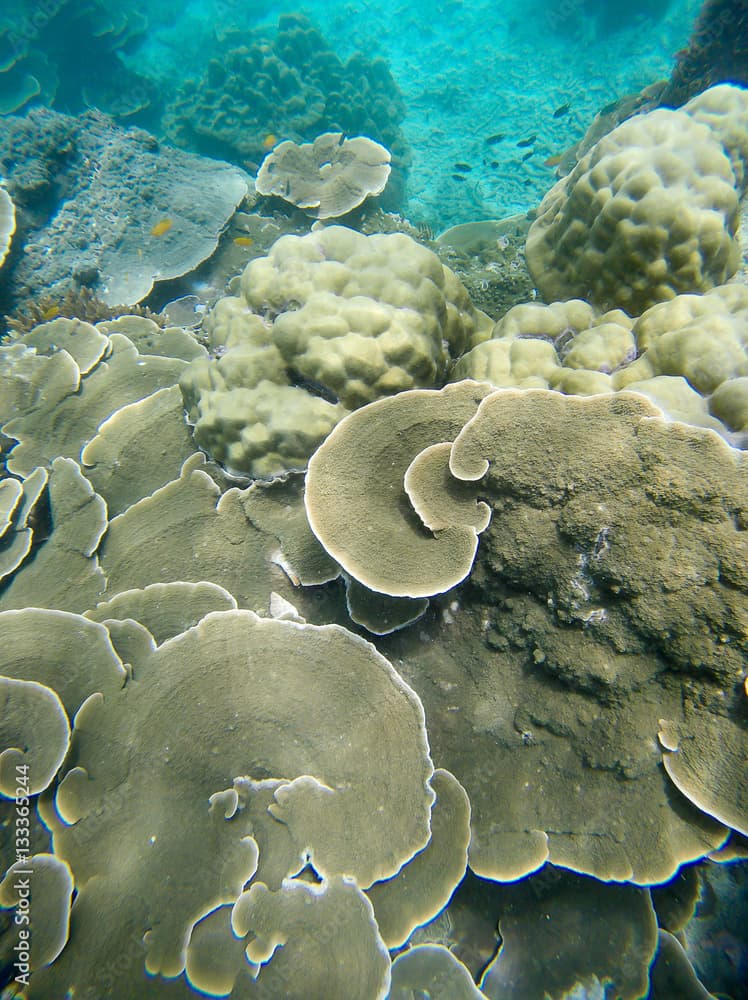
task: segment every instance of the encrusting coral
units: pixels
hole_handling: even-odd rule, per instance
[[[701,779],[688,764],[688,784],[713,783],[707,776],[714,767],[726,776],[712,796],[688,793],[699,808],[742,829],[743,789],[738,772],[748,737],[741,719],[743,670],[748,648],[748,561],[744,537],[748,514],[748,470],[744,458],[710,433],[666,421],[645,398],[628,393],[575,398],[544,390],[500,390],[484,397],[457,437],[428,447],[415,436],[410,467],[396,461],[392,480],[382,476],[376,448],[398,438],[402,410],[414,427],[422,404],[427,428],[437,393],[412,392],[366,407],[346,418],[312,460],[307,478],[307,505],[313,530],[350,572],[368,586],[382,587],[379,566],[393,536],[410,594],[438,591],[428,553],[452,546],[456,555],[440,557],[448,565],[461,565],[457,529],[484,532],[470,583],[478,590],[472,604],[486,607],[482,633],[463,637],[463,658],[471,662],[472,693],[448,727],[450,738],[437,746],[437,756],[466,786],[473,810],[470,865],[486,878],[514,879],[549,861],[602,878],[647,883],[666,879],[685,861],[721,844],[728,831],[703,812],[672,806],[673,790],[663,783],[658,735],[661,719],[676,718],[690,735],[697,703],[710,711],[708,726],[731,734],[718,758],[701,761]],[[441,720],[453,681],[445,663],[408,645],[406,655],[435,679],[425,706]],[[328,461],[350,428],[344,451],[358,461]],[[489,524],[476,505],[477,496],[495,514]],[[374,526],[377,544],[356,543]],[[416,513],[433,534],[409,526]],[[503,652],[493,667],[485,643]],[[408,573],[410,550],[420,555],[413,562],[415,582]],[[322,524],[347,522],[328,535]],[[491,783],[485,782],[486,761],[493,760]],[[543,776],[558,761],[556,777]],[[459,576],[470,570],[471,554]]]
[[[748,157],[748,91],[727,83],[705,91],[679,110],[661,108],[629,119],[601,139],[545,196],[527,236],[526,255],[531,274],[546,301],[583,296],[599,309],[621,308],[634,315],[681,292],[700,292],[722,283],[736,271],[741,256],[738,243],[739,201],[745,192]]]

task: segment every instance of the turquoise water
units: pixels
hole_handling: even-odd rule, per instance
[[[686,44],[699,0],[674,0],[651,18],[652,5],[621,4],[613,32],[604,18],[610,4],[479,2],[445,2],[438,3],[347,4],[309,3],[302,8],[318,25],[337,53],[344,59],[357,50],[386,59],[408,107],[402,127],[414,151],[405,209],[409,218],[438,230],[479,217],[501,217],[529,209],[543,194],[554,174],[543,162],[579,140],[597,109],[670,73],[676,52]],[[292,3],[271,5],[213,4],[192,2],[176,14],[166,6],[164,20],[128,60],[129,65],[143,67],[169,87],[183,74],[185,62],[197,73],[201,49],[211,41],[211,26],[275,25],[279,14],[298,10]],[[533,159],[525,162],[515,143],[536,134]],[[455,180],[454,163],[467,162],[473,169],[464,181]],[[500,145],[487,147],[484,139],[499,132],[506,137]],[[569,113],[555,120],[552,112],[568,102]]]
[[[623,99],[668,78],[691,35],[700,0],[437,0],[280,3],[238,0],[4,0],[0,23],[0,1000],[188,1000],[202,996],[273,1000],[748,1000],[748,851],[745,832],[748,465],[738,448],[748,437],[748,248],[742,164],[748,177],[746,119],[719,145],[675,151],[660,173],[715,162],[716,195],[695,184],[666,225],[687,230],[692,257],[724,254],[700,283],[676,285],[678,242],[656,289],[619,301],[603,279],[579,301],[542,312],[544,274],[528,269],[524,242],[538,206],[599,114],[612,126]],[[318,175],[326,178],[345,138],[363,133],[387,147],[388,184],[325,218],[313,200],[254,191],[262,160],[287,139],[306,144],[329,128],[343,133]],[[635,287],[640,259],[671,236],[657,231],[610,271]],[[645,300],[644,321],[611,307]],[[680,313],[651,313],[682,291]],[[551,416],[538,429],[528,399]],[[481,231],[446,229],[496,219]]]
[[[343,4],[310,2],[301,9],[318,25],[333,50],[344,60],[357,51],[386,59],[407,108],[401,127],[413,151],[405,212],[411,220],[437,230],[478,217],[500,217],[527,210],[541,198],[554,172],[542,164],[580,139],[593,115],[603,106],[670,74],[676,52],[686,44],[698,0],[676,0],[660,5],[586,3],[570,0],[557,4],[496,2],[444,3]],[[83,61],[77,58],[78,30],[96,31],[100,4],[92,4],[92,18],[83,13],[69,24],[51,1],[25,13],[50,58],[46,67],[32,57],[23,68],[42,81],[59,72],[54,107],[76,113],[86,101],[112,103],[110,88],[132,90],[139,82],[149,88],[152,106],[131,117],[157,133],[163,130],[162,114],[187,76],[200,78],[209,55],[221,55],[215,34],[275,28],[279,15],[299,10],[292,4],[193,3],[117,4],[117,15],[129,17],[138,30],[123,46],[110,35],[94,36]],[[530,158],[516,143],[536,135]],[[484,139],[498,133],[505,136],[501,144],[487,146]],[[471,173],[461,176],[454,163],[468,163]],[[121,62],[135,75],[122,81]],[[568,104],[568,112],[555,119],[553,112]]]

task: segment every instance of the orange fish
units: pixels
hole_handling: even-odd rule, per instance
[[[163,218],[156,223],[151,230],[151,236],[155,237],[159,237],[165,234],[172,228],[173,220],[169,218]]]
[[[271,133],[266,135],[262,142],[262,148],[266,150],[270,150],[278,141],[277,136]]]
[[[49,321],[57,317],[60,313],[60,309],[58,305],[53,305],[46,308],[42,311],[42,320]]]
[[[244,236],[238,236],[233,239],[233,243],[237,246],[245,248],[251,247],[254,243],[254,240],[252,238]]]
[[[554,154],[546,159],[543,164],[543,166],[548,167],[554,167],[559,165],[561,161],[562,157],[560,154]]]

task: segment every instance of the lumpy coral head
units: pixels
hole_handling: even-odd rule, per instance
[[[622,307],[633,316],[657,302],[669,299],[681,292],[704,291],[727,280],[737,269],[740,257],[738,239],[739,201],[744,189],[748,111],[748,90],[724,85],[700,96],[680,110],[660,109],[628,119],[601,140],[548,192],[528,233],[526,251],[528,265],[539,290],[548,301],[579,296],[602,308]]]

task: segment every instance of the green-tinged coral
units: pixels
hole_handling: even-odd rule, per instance
[[[736,695],[739,702],[735,708],[727,707],[723,716],[714,708],[706,713],[690,704],[686,706],[683,719],[676,721],[661,720],[659,738],[664,751],[663,764],[669,776],[682,794],[702,810],[743,835],[748,836],[748,774],[745,765],[748,758],[748,732],[741,716],[744,711],[745,693]]]
[[[280,547],[270,558],[281,567],[295,585],[311,586],[326,583],[337,578],[341,569],[320,544],[310,529],[304,508],[304,476],[297,474],[268,482],[257,481],[242,494],[242,505],[246,515],[257,528],[273,535],[278,541]]]
[[[49,357],[49,368],[53,369],[56,377],[52,387],[39,389],[20,410],[19,415],[2,425],[3,433],[18,441],[8,461],[9,471],[22,475],[58,456],[78,459],[82,445],[94,436],[100,424],[116,410],[165,386],[176,384],[186,365],[184,361],[173,358],[140,355],[132,343],[121,334],[113,334],[110,340],[111,352],[106,359],[101,361],[81,380],[78,367],[66,351],[61,350]],[[11,380],[21,377],[13,365],[9,372]]]
[[[722,844],[728,830],[685,802],[665,778],[657,738],[660,718],[683,719],[692,700],[706,706],[717,691],[741,687],[748,644],[748,581],[744,529],[748,507],[748,472],[744,458],[713,434],[666,421],[645,398],[627,393],[582,398],[537,390],[499,390],[487,396],[454,440],[418,451],[405,474],[396,461],[392,480],[381,475],[385,464],[369,444],[387,440],[376,418],[379,408],[409,405],[416,422],[420,400],[439,411],[438,394],[416,392],[363,409],[345,420],[311,461],[306,501],[313,529],[333,517],[341,497],[349,520],[330,534],[329,543],[341,564],[356,551],[356,576],[369,584],[380,569],[387,538],[398,540],[392,579],[406,581],[410,592],[431,583],[432,565],[422,553],[409,569],[410,523],[416,512],[438,537],[414,533],[418,545],[437,545],[450,531],[474,527],[477,495],[494,513],[490,524],[482,520],[483,535],[470,581],[472,615],[441,627],[437,642],[414,646],[405,635],[399,648],[412,676],[421,677],[438,758],[466,786],[473,811],[470,863],[483,876],[510,881],[550,861],[603,878],[647,883],[667,879],[682,863]],[[725,770],[720,792],[734,804],[740,799],[736,752],[720,758]],[[746,738],[736,702],[724,701],[713,710],[736,726],[736,747]],[[347,431],[354,462],[328,463],[337,435]],[[379,521],[370,514],[380,508],[389,511],[386,529],[373,532],[378,544],[357,544]],[[362,488],[369,520],[355,514],[358,488]],[[387,422],[396,441],[398,423],[392,416]]]
[[[261,883],[254,884],[238,899],[232,914],[232,926],[235,934],[248,938],[247,959],[256,969],[256,987],[251,993],[264,999],[344,996],[349,1000],[386,1000],[390,981],[390,964],[387,950],[379,935],[371,906],[353,881],[335,876],[317,886],[300,881],[287,880],[280,891],[273,892]]]
[[[212,581],[226,588],[241,604],[259,611],[267,609],[270,591],[277,588],[278,581],[272,581],[265,554],[271,539],[252,526],[243,510],[241,492],[235,488],[223,494],[205,470],[205,457],[195,453],[184,464],[179,477],[138,502],[111,520],[100,553],[101,564],[107,580],[107,593],[111,595],[159,583]]]
[[[31,972],[53,962],[61,952],[68,938],[70,913],[73,891],[73,879],[68,865],[52,854],[42,853],[31,856],[27,861],[21,860],[10,867],[0,885],[0,907],[13,907],[20,918],[14,922],[18,945],[28,944],[29,958],[28,964]],[[33,906],[29,898],[28,887],[33,878]],[[19,931],[24,929],[29,933],[22,939]]]
[[[0,609],[12,609],[30,606],[82,611],[96,601],[104,590],[106,582],[95,554],[107,526],[106,504],[82,474],[79,466],[73,460],[61,457],[52,460],[47,488],[50,517],[55,530],[37,546],[33,559],[11,578],[0,596]]]
[[[3,674],[13,679],[35,682],[56,692],[68,717],[72,720],[84,701],[96,691],[108,698],[123,686],[127,673],[112,645],[107,629],[78,615],[55,610],[32,608],[0,613],[0,625],[3,637]]]
[[[407,949],[399,954],[393,963],[390,1000],[411,1000],[416,990],[434,1000],[484,1000],[485,996],[475,985],[469,971],[449,949],[439,944],[423,944]]]
[[[55,793],[55,810],[45,809],[45,819],[52,827],[55,854],[69,863],[78,889],[70,942],[57,961],[34,980],[38,996],[84,991],[122,948],[99,914],[116,900],[120,921],[145,945],[131,950],[122,966],[122,995],[145,989],[146,975],[172,977],[183,972],[191,929],[211,909],[240,900],[233,921],[240,934],[255,929],[248,960],[269,963],[259,975],[273,982],[273,947],[266,952],[252,904],[268,890],[257,884],[239,899],[244,886],[262,866],[266,839],[278,834],[273,866],[280,878],[278,904],[290,890],[284,881],[310,863],[328,881],[345,872],[363,886],[392,875],[428,841],[433,792],[423,713],[419,699],[371,645],[336,626],[316,627],[260,619],[249,611],[211,613],[194,628],[169,640],[133,666],[133,680],[118,693],[90,698],[75,718],[74,756]],[[253,791],[246,775],[277,779],[259,810],[250,808]],[[302,928],[293,931],[293,950],[316,932]],[[352,883],[349,890],[369,914],[370,906]],[[380,944],[380,976],[389,972]]]
[[[630,118],[601,139],[546,195],[526,239],[527,262],[539,290],[547,300],[583,296],[602,309],[621,307],[634,315],[681,292],[704,291],[723,282],[736,271],[740,257],[738,240],[739,200],[744,193],[748,152],[748,91],[724,83],[705,92],[678,111],[662,108]]]
[[[501,909],[499,928],[502,944],[499,953],[482,976],[481,989],[492,1000],[515,996],[528,1000],[568,997],[611,987],[613,995],[621,1000],[638,1000],[648,992],[649,968],[657,946],[657,923],[648,892],[629,886],[606,885],[591,879],[576,877],[564,872],[550,872],[536,883],[525,882],[513,889],[510,897],[504,889],[505,904]]]
[[[10,798],[16,798],[19,774],[31,776],[25,783],[25,795],[38,794],[52,781],[68,751],[70,735],[69,721],[60,700],[53,690],[34,681],[20,680],[0,675],[0,789],[0,794]]]
[[[15,572],[31,552],[37,517],[37,505],[44,494],[48,479],[48,471],[37,467],[23,482],[13,478],[0,479],[0,518],[3,522],[0,526],[0,581]]]
[[[715,996],[706,989],[699,979],[686,951],[676,936],[661,928],[658,933],[658,949],[650,974],[650,995],[653,1000],[667,1000],[671,997],[677,997],[681,1000],[715,1000]]]
[[[51,355],[60,350],[66,350],[76,363],[82,376],[86,375],[99,363],[111,347],[106,335],[89,323],[75,319],[57,318],[51,321],[40,324],[18,338],[20,342],[36,350],[39,355]]]
[[[180,359],[190,361],[207,355],[207,351],[191,332],[178,326],[161,326],[151,316],[127,313],[112,319],[103,320],[97,323],[97,329],[109,336],[117,332],[127,337],[142,355],[153,355]]]
[[[443,385],[451,361],[488,332],[491,320],[473,308],[463,287],[433,253],[403,234],[365,236],[337,225],[301,237],[285,236],[275,243],[268,256],[251,261],[241,278],[240,294],[220,300],[206,322],[217,360],[194,361],[180,382],[197,444],[234,473],[266,478],[306,465],[309,456],[346,412],[373,400],[412,388]]]
[[[373,907],[379,931],[388,948],[395,949],[404,944],[416,927],[425,923],[442,911],[465,874],[467,866],[467,850],[470,837],[470,807],[466,793],[455,777],[445,770],[437,769],[430,781],[436,797],[432,810],[430,840],[426,847],[402,867],[398,873],[389,880],[375,883],[366,892]]]
[[[156,643],[160,644],[195,625],[210,612],[236,609],[236,601],[224,588],[209,582],[195,583],[173,582],[152,584],[144,589],[123,591],[107,601],[100,602],[95,608],[86,612],[85,617],[91,620],[105,623],[109,626],[112,620],[123,621],[135,621],[143,625],[153,637]]]
[[[142,498],[151,494],[179,475],[182,465],[194,450],[189,429],[184,421],[181,391],[176,385],[160,389],[148,396],[120,407],[99,425],[98,432],[81,450],[80,459],[83,471],[95,489],[106,501],[110,517],[114,517]]]

